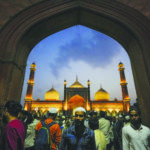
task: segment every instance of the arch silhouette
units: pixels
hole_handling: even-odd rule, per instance
[[[128,54],[130,59],[138,98],[138,102],[142,111],[143,123],[150,127],[150,119],[148,115],[150,112],[150,55],[150,41],[149,43],[150,35],[150,23],[148,19],[138,12],[129,7],[117,2],[105,1],[76,0],[70,0],[62,1],[56,0],[54,1],[44,1],[37,4],[21,12],[14,17],[4,26],[0,32],[0,67],[1,71],[0,78],[0,104],[3,105],[7,101],[11,99],[15,99],[20,101],[25,72],[25,69],[28,56],[32,49],[39,41],[48,36],[59,31],[77,24],[83,25],[108,35],[116,40],[124,47]]]

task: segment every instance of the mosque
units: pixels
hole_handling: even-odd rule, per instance
[[[100,111],[101,110],[106,111],[108,115],[110,115],[114,116],[118,114],[128,113],[130,103],[130,99],[128,93],[127,84],[124,71],[125,70],[124,65],[124,64],[120,62],[118,66],[119,67],[120,77],[120,82],[122,94],[122,100],[115,99],[111,100],[110,101],[109,94],[106,90],[101,87],[95,94],[95,99],[92,100],[90,97],[90,80],[87,81],[87,87],[84,86],[78,81],[78,77],[76,77],[76,81],[70,86],[67,86],[67,82],[68,81],[64,80],[64,100],[60,100],[59,97],[60,96],[57,90],[53,87],[45,93],[45,100],[39,100],[41,99],[34,100],[32,96],[33,92],[34,82],[34,76],[36,68],[36,64],[34,63],[31,64],[29,80],[28,81],[28,85],[25,100],[24,98],[25,103],[25,107],[24,109],[29,111],[33,110],[37,110],[40,109],[41,111],[45,111],[51,109],[49,108],[53,107],[57,108],[59,113],[64,114],[73,114],[73,111],[75,108],[80,106],[85,108],[88,112],[92,110]]]

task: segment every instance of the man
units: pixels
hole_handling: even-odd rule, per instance
[[[122,150],[122,129],[124,125],[124,121],[122,115],[118,115],[120,116],[116,116],[116,121],[113,125],[113,129],[114,141],[113,140],[114,148],[116,150]]]
[[[95,140],[94,131],[85,127],[84,124],[85,117],[86,113],[85,109],[81,107],[77,107],[75,111],[75,125],[73,125],[65,130],[64,131],[62,135],[62,139],[60,144],[59,146],[59,150],[96,150]]]
[[[96,113],[98,112],[94,110],[92,111],[91,111],[89,115],[90,115],[90,118],[97,118],[98,113]]]
[[[109,146],[110,142],[110,133],[109,135],[110,132],[111,124],[109,120],[105,119],[106,113],[104,111],[100,111],[99,127],[99,128],[101,131],[101,133],[102,131],[104,135],[106,140],[106,144],[107,150],[111,149],[110,148],[110,144]]]
[[[147,127],[141,124],[140,112],[138,108],[139,107],[132,106],[134,107],[131,107],[129,111],[130,119],[130,125],[123,127],[122,134],[123,146],[123,150],[149,150],[150,148],[148,144],[148,139],[150,136],[150,129]]]
[[[56,150],[61,140],[61,129],[59,125],[55,123],[56,124],[53,124],[50,128],[50,140],[51,146],[50,150]],[[57,109],[55,108],[51,108],[49,112],[48,113],[48,119],[45,120],[45,124],[47,125],[53,122],[55,119],[57,115]],[[42,123],[40,122],[39,122],[36,127],[35,130],[36,130],[36,134],[38,134],[39,129],[42,127]]]
[[[25,131],[24,125],[23,125],[22,121],[17,119],[18,113],[21,111],[22,107],[18,102],[14,101],[9,101],[5,104],[4,108],[3,117],[3,121],[6,125],[5,129],[4,129],[1,141],[1,145],[0,148],[3,150],[24,150]]]

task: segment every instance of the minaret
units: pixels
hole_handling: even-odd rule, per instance
[[[66,89],[67,81],[65,79],[64,81],[64,102],[65,100],[64,105],[64,109],[66,112],[67,114],[68,104],[67,100]]]
[[[118,69],[120,73],[120,83],[122,92],[122,96],[124,107],[124,112],[128,112],[129,108],[130,100],[130,98],[128,94],[127,84],[128,84],[126,81],[124,70],[125,70],[124,65],[121,61],[118,66],[120,68]]]
[[[32,97],[34,82],[34,76],[36,68],[35,70],[36,66],[36,65],[37,64],[33,63],[32,62],[30,70],[30,74],[29,79],[27,84],[28,84],[26,95],[25,100],[26,100],[30,101],[34,99]]]
[[[88,111],[92,110],[91,109],[90,102],[89,104],[90,100],[90,80],[87,81],[88,90],[88,94],[87,105],[86,103],[87,107],[86,105]]]

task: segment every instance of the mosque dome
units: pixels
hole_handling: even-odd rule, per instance
[[[59,94],[54,88],[53,86],[52,88],[45,93],[45,100],[59,100]]]
[[[98,101],[106,100],[109,101],[109,93],[102,88],[100,88],[95,94],[95,100]]]
[[[76,77],[76,81],[69,87],[72,88],[84,88],[84,86],[78,81],[78,77]]]

